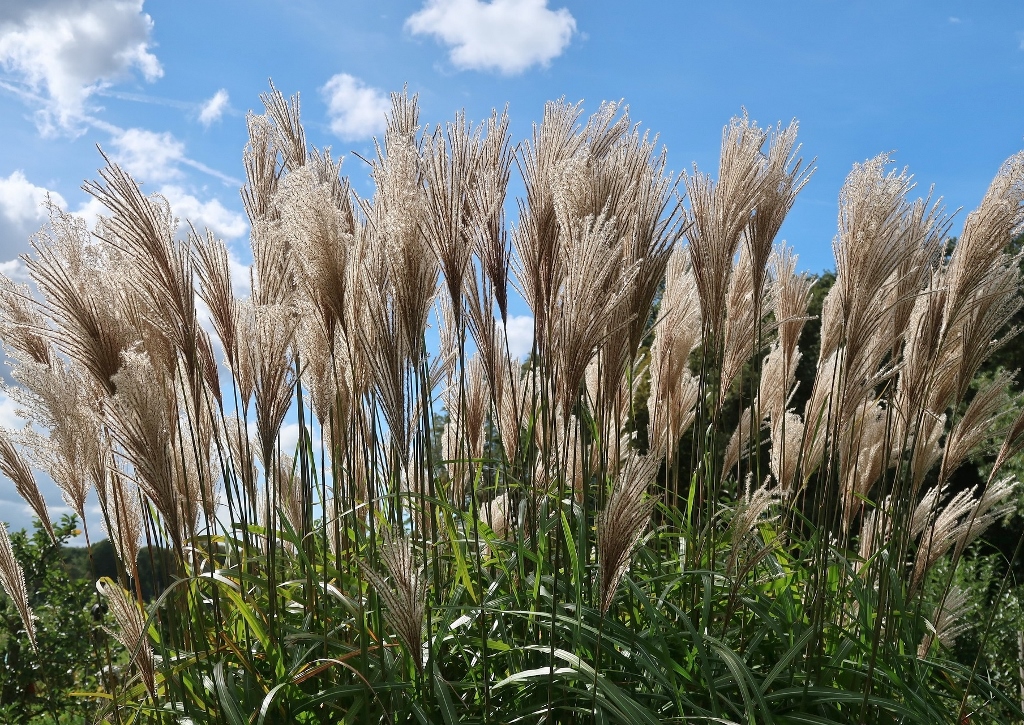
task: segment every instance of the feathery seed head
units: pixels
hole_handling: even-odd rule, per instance
[[[971,629],[971,623],[967,618],[969,603],[969,591],[953,585],[933,611],[930,620],[926,622],[929,630],[922,639],[917,651],[917,657],[922,658],[926,657],[933,641],[937,639],[944,647],[951,648],[959,636]]]
[[[45,501],[40,491],[28,462],[25,457],[14,445],[7,431],[0,429],[0,472],[13,482],[18,493],[32,509],[40,521],[53,542],[57,544]]]
[[[155,680],[156,664],[153,652],[147,637],[147,617],[144,611],[131,595],[107,577],[101,577],[96,584],[97,590],[106,600],[118,627],[106,630],[126,648],[134,665],[138,670],[144,684],[151,696],[155,696]]]
[[[661,456],[653,454],[644,457],[631,451],[622,465],[604,510],[600,515],[597,525],[598,540],[597,544],[600,573],[600,612],[607,613],[619,583],[629,565],[630,559],[655,506],[656,500],[645,495],[661,464]]]
[[[34,621],[34,616],[30,607],[22,567],[15,557],[8,534],[6,526],[0,523],[0,584],[18,611],[33,649],[37,650]]]
[[[362,570],[387,607],[387,618],[398,636],[406,646],[408,653],[419,671],[423,669],[422,638],[426,600],[426,583],[425,574],[417,561],[411,542],[406,538],[393,532],[387,534],[383,542],[379,544],[377,551],[380,560],[390,575],[389,579],[365,562],[362,566]]]
[[[785,491],[778,486],[770,487],[768,478],[760,488],[754,483],[753,474],[749,472],[746,477],[743,494],[737,502],[730,524],[730,552],[726,567],[728,573],[735,574],[741,559],[750,546],[750,539],[757,526],[777,519],[778,515],[767,515],[771,508],[785,500]]]

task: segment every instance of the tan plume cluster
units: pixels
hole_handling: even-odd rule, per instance
[[[1008,499],[1018,486],[1014,479],[1006,478],[990,483],[979,495],[972,489],[962,491],[951,498],[939,509],[939,500],[942,496],[942,491],[923,498],[917,509],[911,531],[912,535],[920,536],[919,547],[915,559],[911,583],[915,586],[919,584],[927,571],[955,545],[959,552],[983,533],[993,523],[1006,515],[1014,509],[1015,503]]]
[[[969,593],[965,590],[958,587],[952,587],[946,594],[942,601],[935,608],[928,623],[930,631],[926,633],[918,647],[917,656],[922,659],[927,656],[933,642],[937,640],[946,648],[952,647],[960,636],[971,629],[972,625],[967,617],[969,605]]]
[[[649,435],[652,450],[672,451],[693,420],[693,409],[698,399],[698,380],[689,370],[690,355],[701,341],[700,303],[695,280],[686,248],[676,246],[667,265],[665,285],[658,319],[654,327],[654,339],[651,346],[649,367],[651,376],[650,393],[647,403],[650,416]]]
[[[56,542],[54,533],[45,501],[40,491],[27,459],[14,445],[9,435],[5,432],[0,432],[0,472],[13,482],[18,493],[29,505],[42,524],[52,541]]]
[[[759,526],[771,523],[777,516],[770,514],[772,509],[785,500],[785,491],[778,486],[772,487],[768,478],[762,486],[755,485],[752,473],[748,474],[742,496],[738,499],[730,525],[730,551],[725,570],[731,574],[735,574],[741,562],[747,557],[756,562],[759,557],[757,553],[748,557],[747,553],[751,548],[751,539]],[[761,554],[765,553],[773,544],[769,543],[761,550]]]

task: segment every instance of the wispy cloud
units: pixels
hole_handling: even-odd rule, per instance
[[[450,47],[449,58],[457,68],[500,71],[505,74],[517,74],[534,65],[546,65],[564,51],[576,30],[576,20],[566,8],[552,10],[547,7],[548,0],[427,0],[422,8],[406,20],[406,28],[414,34],[431,35]]]
[[[123,129],[90,117],[89,122],[96,127],[111,134],[114,149],[113,158],[138,180],[143,183],[159,183],[182,178],[181,166],[187,166],[218,179],[228,186],[237,187],[242,186],[242,181],[215,169],[186,155],[184,143],[168,132],[156,132],[140,128]]]
[[[203,103],[199,114],[198,119],[203,126],[208,127],[213,123],[220,120],[229,105],[229,97],[228,93],[225,89],[221,88],[209,99]]]

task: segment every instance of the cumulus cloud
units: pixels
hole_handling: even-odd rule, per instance
[[[138,128],[132,128],[118,132],[113,139],[114,152],[113,159],[141,183],[154,183],[178,178],[182,175],[179,165],[185,157],[185,148],[183,143],[167,132],[155,132]]]
[[[289,455],[294,455],[299,437],[299,427],[298,423],[285,423],[281,428],[279,435],[281,451]]]
[[[529,315],[510,315],[507,320],[506,333],[510,356],[524,361],[532,351],[534,327],[534,318]]]
[[[5,392],[0,392],[0,426],[9,430],[16,429],[20,429],[25,427],[25,420],[17,415],[16,411],[19,407]]]
[[[220,120],[229,103],[229,96],[226,90],[222,88],[217,91],[210,99],[203,103],[199,115],[198,119],[203,126],[208,127],[213,123]]]
[[[104,128],[112,134],[112,158],[135,178],[139,183],[148,184],[177,180],[183,176],[182,166],[188,166],[219,179],[229,186],[238,187],[243,182],[186,156],[184,144],[169,132],[156,132],[139,128],[122,129],[106,123]]]
[[[150,52],[150,36],[153,26],[152,17],[142,12],[143,0],[39,0],[30,3],[0,2],[0,64],[26,85],[42,104],[37,120],[42,131],[73,130],[79,125],[89,96],[138,71],[148,81],[155,81],[163,72],[157,57]]]
[[[187,219],[199,230],[209,228],[215,235],[229,239],[238,238],[247,232],[248,225],[241,213],[226,208],[216,197],[204,201],[177,185],[163,185],[156,192],[166,198],[174,215],[180,219],[182,223]]]
[[[60,194],[30,181],[21,170],[15,170],[6,177],[0,177],[0,260],[10,260],[0,262],[0,271],[13,279],[24,277],[24,269],[17,257],[29,251],[28,239],[48,222],[48,212],[44,204],[48,194],[53,203],[83,219],[90,229],[94,228],[99,215],[109,215],[108,211],[95,197],[90,197],[73,210]],[[197,196],[196,192],[176,183],[164,183],[154,188],[147,188],[146,193],[157,193],[166,198],[174,214],[184,223],[187,218],[199,231],[207,227],[215,234],[226,239],[238,239],[248,232],[248,224],[243,214],[227,207],[218,198]],[[126,167],[133,173],[148,173],[150,169],[145,162],[128,157]],[[152,178],[167,179],[176,176],[174,167],[163,167],[155,163]],[[247,283],[248,277],[239,263],[238,276],[245,276],[237,282]],[[178,230],[182,234],[186,233],[187,227],[183,226]]]
[[[94,197],[89,196],[85,202],[80,205],[77,209],[71,212],[74,215],[83,219],[90,230],[94,229],[100,215],[108,215],[109,213],[104,204]]]
[[[465,69],[496,70],[506,74],[517,74],[536,64],[545,65],[564,51],[576,29],[575,19],[567,9],[552,10],[547,7],[547,0],[426,0],[424,7],[406,20],[406,28],[414,34],[432,35],[450,48],[449,57],[454,66]]]
[[[0,274],[2,274],[12,281],[19,283],[28,283],[31,279],[27,268],[24,262],[21,258],[16,258],[4,262],[0,262]]]
[[[344,140],[358,140],[368,138],[384,129],[387,113],[391,107],[387,97],[382,91],[368,86],[358,79],[346,73],[339,73],[330,78],[320,91],[328,107],[328,113],[332,132]]]
[[[15,170],[7,178],[0,178],[0,213],[10,222],[15,224],[44,223],[48,217],[44,204],[48,194],[54,203],[62,206],[66,203],[61,196],[29,181],[22,170]]]
[[[42,227],[48,219],[48,213],[44,205],[48,193],[53,202],[63,207],[67,204],[61,195],[46,189],[31,182],[21,170],[15,170],[6,177],[0,177],[0,259],[12,259],[23,253],[28,251],[28,238]]]

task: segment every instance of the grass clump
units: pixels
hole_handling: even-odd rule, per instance
[[[988,634],[1010,585],[1010,566],[990,574],[994,592],[982,593],[960,569],[975,540],[1014,509],[1018,484],[1004,475],[1024,441],[1010,374],[982,372],[1020,306],[1020,255],[1006,250],[1024,223],[1024,155],[1007,160],[951,250],[942,204],[913,198],[913,179],[883,155],[854,166],[840,194],[836,262],[811,350],[800,349],[813,283],[775,236],[811,172],[799,158],[795,125],[765,129],[743,116],[726,126],[717,173],[670,174],[665,156],[616,103],[583,120],[581,106],[551,102],[529,140],[513,148],[505,115],[423,129],[415,97],[396,93],[386,133],[369,165],[376,190],[369,199],[357,196],[328,151],[307,147],[296,100],[270,91],[264,115],[249,115],[242,196],[252,229],[251,285],[241,298],[224,242],[179,223],[162,197],[148,196],[112,161],[85,187],[108,209],[93,231],[57,207],[26,260],[34,288],[5,283],[0,291],[0,332],[14,368],[10,393],[33,424],[0,446],[5,472],[46,521],[29,464],[50,474],[80,516],[88,489],[95,488],[120,570],[97,584],[134,675],[94,692],[109,722],[271,723],[540,722],[938,723],[1003,722],[1024,716],[1012,688],[986,676]],[[526,360],[511,359],[507,334],[512,287],[535,317],[532,351]],[[152,602],[142,595],[138,563],[148,552],[173,555],[172,583]],[[514,224],[505,218],[513,165],[525,181]],[[985,459],[987,480],[965,489],[954,474]],[[974,600],[995,604],[980,616],[963,611]],[[286,445],[285,425],[297,427],[297,443]]]

